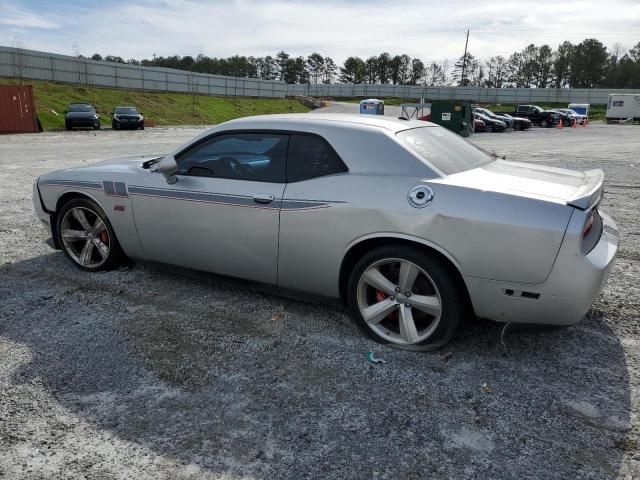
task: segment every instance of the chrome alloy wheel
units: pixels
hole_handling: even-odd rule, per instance
[[[436,285],[429,275],[421,268],[408,260],[393,258],[378,260],[366,269],[359,280],[357,288],[357,304],[364,321],[376,334],[390,342],[402,345],[414,345],[425,341],[433,334],[440,322],[442,311],[442,300]]]
[[[61,237],[66,251],[75,262],[84,267],[91,268],[96,268],[104,264],[109,255],[111,243],[108,230],[102,218],[93,210],[83,207],[73,207],[66,213],[61,223]]]

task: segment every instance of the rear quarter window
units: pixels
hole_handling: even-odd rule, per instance
[[[491,155],[458,135],[440,127],[419,127],[398,132],[396,136],[399,141],[408,147],[428,164],[446,175],[450,175],[482,166],[495,161]]]

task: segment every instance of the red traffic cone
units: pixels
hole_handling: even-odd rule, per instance
[[[572,121],[571,128],[577,128],[577,119],[573,118]]]
[[[556,128],[559,128],[560,129],[564,128],[563,123],[563,121],[561,117],[560,120]]]

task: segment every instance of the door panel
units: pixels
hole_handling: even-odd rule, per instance
[[[136,225],[142,246],[151,260],[262,282],[276,284],[277,278],[279,211],[285,184],[181,175],[177,175],[178,183],[169,186],[161,174],[151,172],[139,185],[130,188],[133,203]]]

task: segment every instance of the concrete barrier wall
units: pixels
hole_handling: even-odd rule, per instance
[[[91,60],[56,54],[8,47],[0,47],[0,77],[17,77],[25,79],[61,82],[87,86],[153,91],[178,92],[220,96],[241,96],[282,98],[286,96],[302,96],[342,98],[363,97],[388,97],[414,99],[423,98],[430,100],[465,100],[484,103],[548,103],[552,102],[606,104],[609,93],[637,93],[633,90],[617,89],[563,89],[452,87],[437,87],[367,84],[300,84],[287,84],[283,82],[221,76],[157,67],[146,67]]]
[[[623,89],[568,89],[504,88],[462,87],[436,87],[393,85],[365,84],[317,84],[306,84],[302,85],[287,85],[287,96],[299,95],[317,97],[345,98],[358,97],[377,97],[437,100],[465,100],[482,103],[552,103],[550,102],[606,104],[609,93],[637,93],[633,90]]]
[[[282,98],[286,96],[286,86],[284,82],[221,76],[157,67],[146,67],[85,59],[49,53],[0,46],[0,76],[69,83],[78,85],[139,90],[189,93],[194,92],[205,95],[226,96],[240,96]]]

